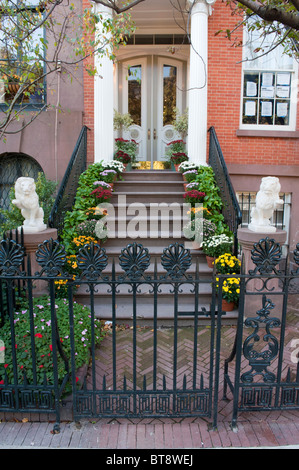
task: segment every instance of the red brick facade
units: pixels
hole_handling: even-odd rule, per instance
[[[208,75],[208,125],[215,127],[225,159],[227,163],[270,165],[299,165],[299,135],[295,138],[290,137],[286,138],[281,130],[281,137],[275,137],[271,136],[267,137],[261,136],[261,131],[255,136],[237,136],[236,133],[239,128],[242,79],[242,47],[233,47],[233,42],[224,38],[224,34],[214,35],[221,29],[233,28],[236,23],[236,17],[231,15],[230,9],[224,2],[215,2],[212,14],[209,18],[209,40]],[[299,128],[299,112],[297,112],[297,131]],[[240,40],[242,34],[240,30],[238,34]]]

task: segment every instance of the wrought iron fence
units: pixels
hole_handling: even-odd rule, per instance
[[[294,335],[290,339],[286,335],[286,328],[288,324],[288,300],[290,295],[295,295],[299,299],[299,242],[293,253],[294,265],[289,262],[288,256],[283,270],[279,268],[282,255],[282,247],[273,239],[265,238],[255,244],[252,253],[252,259],[255,264],[255,268],[246,273],[243,266],[240,276],[240,288],[239,311],[237,330],[234,347],[230,356],[224,363],[224,391],[223,398],[227,400],[227,391],[229,387],[233,397],[233,408],[232,425],[236,426],[238,414],[242,411],[266,411],[299,409],[299,349],[298,332],[294,331]]]
[[[63,227],[64,216],[67,211],[71,210],[73,206],[78,185],[80,174],[86,170],[87,134],[87,127],[83,126],[64,176],[59,189],[52,209],[48,221],[49,228],[57,228],[59,236]]]
[[[220,194],[223,204],[222,214],[223,214],[226,223],[234,235],[234,254],[238,255],[238,246],[237,231],[239,226],[242,222],[242,215],[236,195],[233,188],[222,152],[214,127],[209,128],[210,135],[209,146],[209,163],[214,171],[217,184],[220,190]]]
[[[36,259],[40,267],[39,272],[31,273],[31,259],[27,256],[25,270],[22,266],[25,254],[22,246],[7,238],[0,243],[0,280],[6,284],[8,313],[0,330],[0,338],[8,327],[10,341],[6,346],[10,367],[0,364],[0,411],[19,412],[56,412],[56,430],[60,422],[60,400],[67,384],[71,382],[74,420],[83,417],[203,416],[211,418],[213,427],[217,426],[221,361],[220,357],[222,320],[225,313],[222,303],[227,279],[234,279],[240,289],[238,322],[235,346],[230,358],[225,361],[225,378],[224,397],[227,398],[227,387],[232,391],[234,407],[232,422],[236,425],[238,412],[243,410],[299,408],[298,365],[287,362],[289,369],[285,371],[287,304],[290,283],[299,282],[299,243],[293,255],[296,267],[290,271],[288,262],[283,273],[279,268],[282,248],[272,239],[268,238],[257,243],[251,255],[256,268],[246,274],[243,266],[241,274],[225,275],[214,272],[207,279],[200,276],[198,264],[193,268],[190,250],[177,243],[166,248],[160,257],[165,274],[158,274],[156,261],[153,272],[149,272],[151,259],[148,249],[137,243],[130,244],[121,251],[118,265],[113,261],[109,272],[109,261],[105,249],[98,245],[90,244],[80,249],[76,259],[80,274],[74,280],[65,270],[66,254],[63,246],[56,240],[47,240],[38,247]],[[79,323],[74,298],[78,286],[87,294],[89,307],[88,325],[81,335],[90,335],[91,368],[83,381],[82,388],[77,388],[78,352],[79,342],[74,330]],[[33,304],[34,284],[42,281],[47,287],[49,317],[46,322],[50,332],[51,347],[49,353],[50,366],[41,378],[39,366],[44,364],[37,355],[37,342],[40,337],[35,326],[44,319]],[[104,300],[104,289],[111,306],[110,360],[98,360],[102,348],[97,348],[97,318]],[[170,292],[172,301],[169,305],[172,321],[171,344],[160,350],[162,333],[159,327],[161,294],[166,288]],[[122,337],[117,330],[118,322],[117,305],[123,289],[129,292],[132,326],[123,333],[130,346],[123,351]],[[61,342],[56,281],[67,280],[67,297],[63,300],[68,310],[68,342]],[[145,351],[146,364],[140,356],[141,338],[138,322],[142,297],[153,307],[150,329],[143,338],[150,342]],[[13,299],[15,284],[19,280],[26,284],[27,310],[19,313]],[[205,354],[201,356],[201,333],[198,321],[204,318],[208,322],[210,335]],[[211,286],[210,309],[203,308],[200,302],[200,291],[203,283]],[[192,309],[184,312],[179,301],[185,289],[192,303]],[[181,336],[180,320],[187,317],[191,320],[187,340]],[[21,339],[16,334],[19,322],[27,320],[27,332]],[[262,337],[266,349],[256,350],[255,346]],[[188,358],[182,355],[182,348],[189,346]],[[296,370],[294,379],[291,370],[292,364]],[[22,367],[25,356],[26,366]]]

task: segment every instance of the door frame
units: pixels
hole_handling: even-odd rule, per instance
[[[152,168],[155,161],[163,161],[164,149],[169,142],[180,138],[171,125],[163,126],[163,65],[172,65],[177,67],[177,94],[176,105],[182,113],[186,106],[186,92],[184,92],[185,86],[187,79],[187,61],[182,58],[174,58],[151,52],[137,57],[127,57],[118,62],[119,71],[117,77],[115,89],[116,95],[115,103],[117,109],[123,113],[128,112],[128,87],[127,70],[129,66],[141,65],[142,69],[141,94],[141,127],[135,124],[130,126],[129,130],[123,132],[123,137],[127,139],[135,139],[139,145],[139,153],[142,157],[137,160],[150,162]]]

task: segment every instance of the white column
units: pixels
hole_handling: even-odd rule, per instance
[[[188,147],[188,152],[189,160],[200,165],[206,165],[207,155],[207,93],[208,71],[208,17],[211,12],[211,5],[216,0],[188,0],[191,14],[191,36],[190,55],[189,88]]]
[[[103,160],[105,161],[113,159],[114,140],[113,119],[113,94],[113,63],[106,54],[102,56],[95,55],[95,66],[97,70],[97,75],[94,81],[94,153],[95,151],[94,160],[96,162]],[[112,17],[112,9],[96,3],[97,13],[102,15],[104,22],[106,18]],[[98,30],[98,34],[101,34],[101,26],[99,22]]]

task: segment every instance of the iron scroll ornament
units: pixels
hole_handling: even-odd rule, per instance
[[[78,268],[82,271],[81,278],[85,277],[87,281],[96,281],[106,267],[108,263],[108,258],[106,252],[107,251],[98,244],[90,243],[81,248],[77,256],[77,262]]]
[[[257,243],[254,244],[254,248],[251,252],[251,258],[253,262],[256,266],[253,270],[249,270],[249,275],[254,275],[258,273],[262,274],[270,274],[273,272],[278,275],[280,271],[276,268],[277,264],[281,261],[282,251],[281,245],[273,239],[266,237],[266,239],[262,239]]]
[[[185,272],[189,269],[192,263],[192,257],[190,253],[190,250],[185,248],[182,244],[175,243],[164,249],[161,259],[161,264],[173,281],[179,281],[184,275],[185,277]]]
[[[40,277],[44,272],[49,278],[54,278],[62,274],[63,274],[63,268],[66,262],[66,255],[64,247],[58,240],[54,240],[51,238],[38,245],[38,248],[36,252],[36,259],[38,263],[42,268],[41,272],[39,273]]]
[[[23,261],[24,257],[24,249],[13,240],[7,239],[1,240],[0,249],[0,275],[10,277],[16,275],[20,275],[20,271],[19,269]]]
[[[142,244],[137,244],[135,241],[133,244],[129,244],[126,248],[122,249],[119,258],[119,263],[121,267],[125,272],[127,277],[132,281],[138,281],[144,274],[144,273],[148,268],[150,264],[150,257],[148,249],[144,248]]]
[[[255,375],[261,375],[265,383],[273,383],[275,380],[275,374],[267,370],[271,363],[277,356],[279,349],[279,344],[277,339],[270,331],[271,328],[279,327],[281,323],[279,319],[275,317],[269,317],[271,311],[274,307],[274,303],[263,294],[262,303],[262,308],[257,313],[257,317],[253,318],[247,318],[244,323],[246,327],[254,328],[254,332],[246,338],[243,345],[243,352],[244,356],[248,361],[252,369],[241,376],[241,380],[246,383],[252,383]],[[254,343],[259,342],[261,337],[259,332],[262,326],[266,331],[263,337],[263,341],[269,346],[265,349],[262,349],[260,352],[254,349]]]

